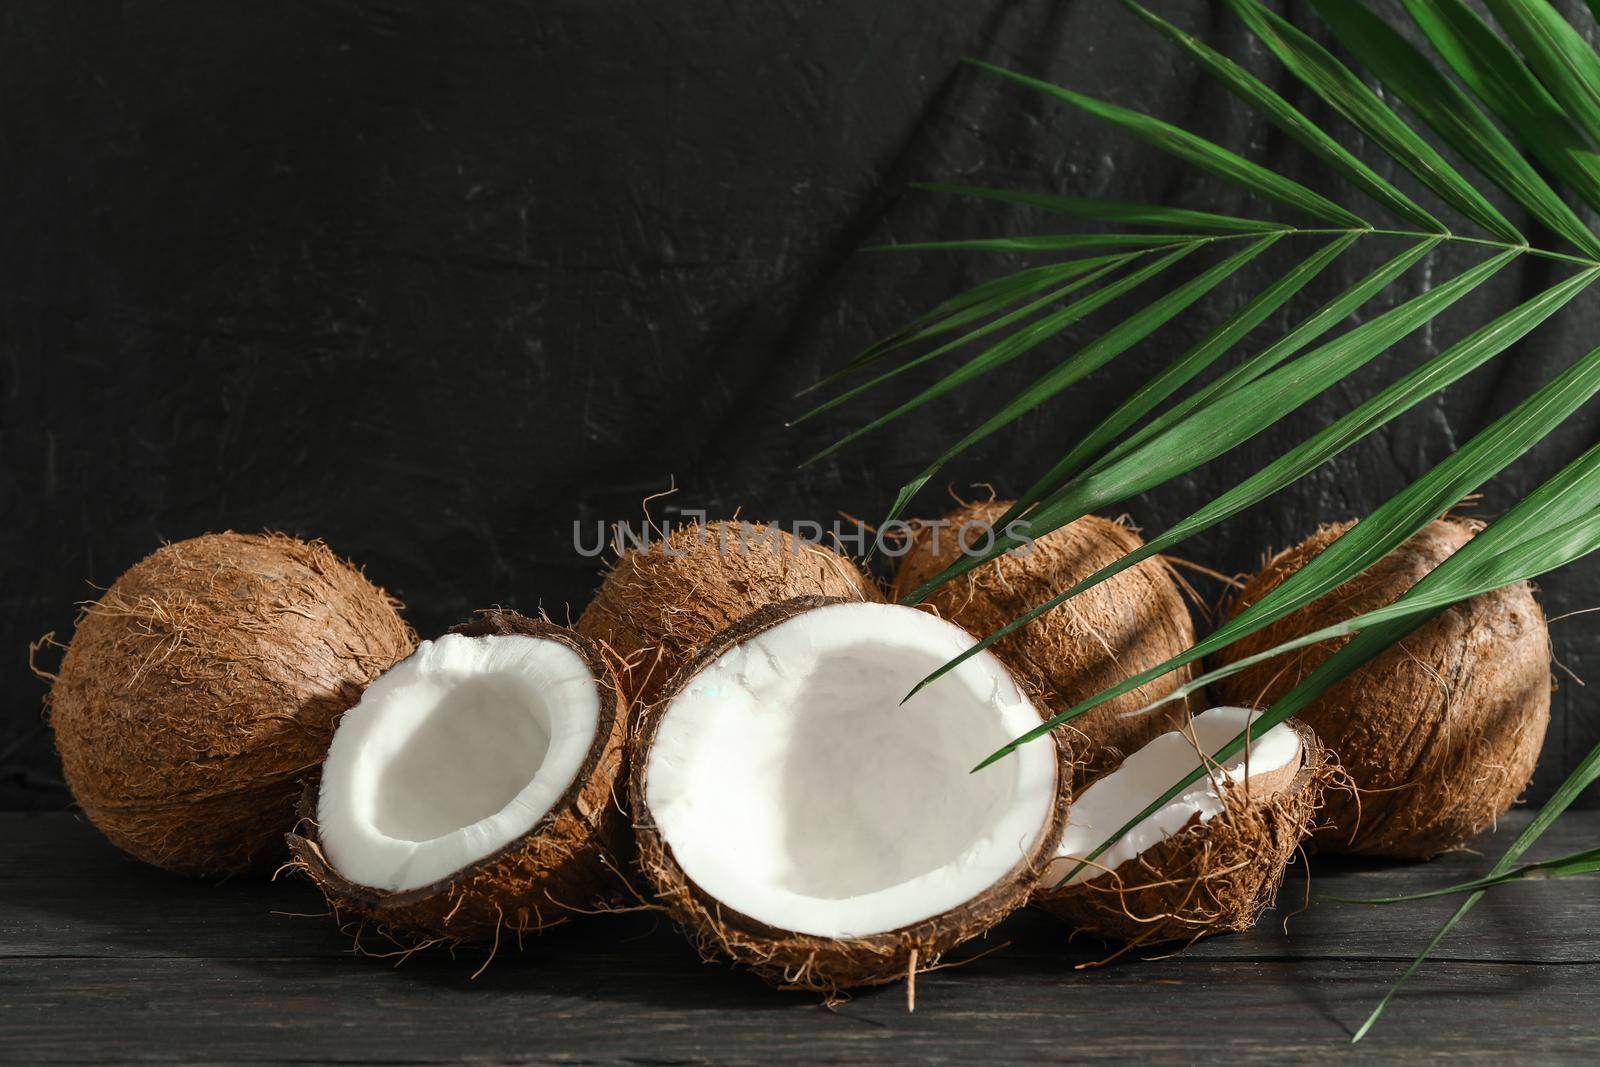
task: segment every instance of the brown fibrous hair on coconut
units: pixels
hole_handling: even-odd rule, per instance
[[[1513,584],[1453,606],[1351,674],[1298,713],[1337,754],[1360,793],[1330,798],[1327,822],[1314,839],[1320,849],[1421,859],[1460,847],[1506,812],[1530,782],[1548,723],[1552,683],[1548,634],[1543,614],[1527,582]],[[1433,522],[1367,570],[1314,603],[1232,645],[1217,657],[1223,664],[1389,604],[1474,536],[1482,523],[1449,516]],[[1265,706],[1285,694],[1349,640],[1336,639],[1284,654],[1222,680],[1216,688],[1232,702]],[[1255,603],[1354,525],[1324,526],[1304,542],[1271,558],[1238,595],[1235,613]]]
[[[623,859],[631,848],[628,821],[615,794],[619,787],[628,722],[610,663],[597,645],[569,629],[506,609],[483,609],[471,620],[447,632],[468,637],[522,636],[559,643],[577,653],[595,680],[600,708],[593,740],[572,781],[533,826],[498,849],[429,884],[401,891],[387,891],[350,881],[331,863],[319,837],[315,789],[308,788],[301,802],[301,823],[287,838],[291,855],[288,871],[308,877],[321,889],[335,918],[373,924],[403,951],[435,944],[500,946],[504,935],[520,938],[566,923],[575,916],[613,909],[628,896]]]
[[[1205,821],[1195,814],[1182,828],[1110,870],[1076,884],[1040,884],[1034,902],[1079,932],[1131,949],[1140,946],[1193,941],[1206,936],[1247,930],[1273,905],[1290,861],[1314,826],[1328,786],[1339,784],[1342,774],[1332,756],[1308,727],[1290,718],[1286,724],[1299,736],[1301,757],[1298,768],[1282,782],[1266,788],[1252,780],[1218,782],[1222,808]]]
[[[1195,641],[1193,621],[1170,563],[1156,555],[1092,587],[996,643],[994,650],[1021,680],[1040,693],[1054,715],[1140,671],[1156,666],[1189,648]],[[1144,544],[1137,532],[1124,524],[1090,514],[938,587],[922,602],[976,635],[985,636]],[[1194,667],[1185,667],[1154,679],[1073,719],[1061,732],[1077,751],[1080,784],[1094,780],[1150,739],[1183,724],[1191,706],[1202,706],[1199,695],[1162,704],[1146,715],[1128,715],[1160,700],[1193,677]],[[940,525],[918,530],[896,573],[891,596],[899,601],[962,557],[963,545],[984,547],[992,526],[1013,505],[1009,500],[968,503],[944,516]]]
[[[398,603],[319,541],[307,542],[283,535],[226,532],[167,544],[129,569],[96,601],[85,604],[48,698],[49,716],[68,784],[84,813],[117,847],[156,866],[191,875],[218,876],[265,872],[280,862],[302,779],[319,765],[339,717],[359,696],[368,681],[411,651],[416,637],[397,612]]]
[[[828,547],[796,537],[778,527],[734,519],[676,526],[662,538],[621,552],[608,571],[598,593],[577,621],[576,630],[612,651],[623,663],[621,678],[625,697],[636,703],[654,702],[666,682],[716,634],[766,604],[802,596],[833,596],[874,602],[883,599],[875,583],[851,560]]]
[[[763,607],[714,637],[664,688],[658,700],[640,713],[629,740],[629,806],[634,815],[639,865],[656,899],[707,962],[726,960],[743,965],[773,986],[830,994],[851,988],[897,981],[936,966],[946,951],[987,931],[1024,904],[1060,839],[1070,797],[1073,767],[1070,755],[1051,734],[1035,743],[1048,746],[1057,782],[1047,826],[1033,849],[1026,852],[1005,877],[951,911],[886,932],[839,938],[809,935],[779,928],[740,912],[716,899],[689,877],[655,823],[648,802],[650,757],[658,732],[677,695],[695,684],[700,675],[731,649],[805,613],[852,601],[825,597],[804,597]],[[889,751],[884,759],[910,758]],[[884,606],[885,610],[915,610]],[[1029,699],[1021,686],[1016,692]]]

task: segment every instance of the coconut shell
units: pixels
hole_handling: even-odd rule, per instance
[[[1076,596],[993,646],[1002,661],[1041,697],[1052,713],[1059,713],[1138,672],[1154,666],[1188,649],[1196,641],[1192,618],[1168,562],[1154,556]],[[1020,554],[1008,554],[939,587],[924,601],[947,619],[976,634],[986,635],[1144,544],[1138,534],[1126,526],[1097,516],[1086,516],[1039,539]],[[1188,666],[1147,683],[1076,718],[1062,731],[1079,758],[1081,784],[1098,778],[1154,737],[1183,726],[1196,696],[1166,704],[1141,717],[1122,717],[1167,695],[1194,675]],[[986,529],[1009,509],[1011,501],[966,504],[944,516],[944,527],[919,530],[894,579],[893,598],[901,599],[961,557],[963,529],[969,545],[983,546]]]
[[[847,988],[888,983],[935,965],[945,952],[993,927],[1024,904],[1057,847],[1064,829],[1071,790],[1072,762],[1061,748],[1057,801],[1049,827],[1037,845],[1006,876],[954,910],[921,922],[872,936],[834,939],[779,929],[725,906],[704,891],[679,867],[671,848],[656,831],[646,802],[649,754],[669,701],[725,651],[799,614],[846,600],[834,597],[805,597],[763,607],[717,635],[664,688],[659,700],[640,714],[629,741],[629,793],[640,868],[659,902],[706,961],[729,960],[747,967],[773,986],[832,994]]]
[[[1331,756],[1308,727],[1291,719],[1302,747],[1300,767],[1278,788],[1259,780],[1223,784],[1223,809],[1204,822],[1196,815],[1177,832],[1098,877],[1072,885],[1039,888],[1035,902],[1078,930],[1111,942],[1136,945],[1192,941],[1208,935],[1247,930],[1274,901],[1289,862],[1311,828],[1327,784],[1337,771]]]
[[[1518,583],[1453,606],[1363,666],[1299,713],[1345,766],[1359,792],[1351,797],[1330,797],[1326,826],[1315,837],[1319,849],[1424,859],[1461,846],[1507,811],[1530,781],[1548,724],[1551,687],[1548,635],[1543,615],[1527,583]],[[1301,635],[1387,605],[1473,537],[1482,524],[1451,518],[1435,521],[1361,575],[1312,604],[1224,650],[1222,662],[1250,655]],[[1221,681],[1219,688],[1233,704],[1266,706],[1290,690],[1349,640],[1338,639],[1291,652]],[[1235,612],[1253,604],[1324,549],[1353,524],[1324,527],[1300,545],[1276,555],[1241,592]]]
[[[188,875],[221,876],[268,871],[282,859],[283,833],[294,824],[299,781],[321,763],[338,720],[371,679],[412,650],[416,636],[398,615],[396,602],[320,542],[304,542],[284,535],[220,533],[166,545],[125,572],[99,600],[85,606],[49,696],[50,720],[68,784],[85,813],[119,848],[149,863]]]
[[[625,698],[646,704],[658,699],[663,685],[718,632],[764,605],[800,596],[829,596],[881,602],[882,595],[872,581],[852,561],[826,547],[799,539],[778,528],[734,520],[675,527],[665,539],[623,552],[610,569],[595,598],[578,620],[577,631],[608,648],[624,662],[621,679]]]
[[[401,944],[440,942],[498,944],[503,928],[521,936],[564,923],[574,914],[607,908],[623,893],[618,857],[628,844],[627,822],[615,798],[627,729],[614,675],[598,647],[572,630],[507,610],[491,608],[449,631],[468,636],[519,635],[561,642],[579,654],[599,684],[600,706],[595,738],[571,785],[527,833],[440,881],[411,890],[392,892],[356,884],[344,878],[329,862],[317,839],[315,791],[307,789],[301,803],[301,826],[287,837],[293,869],[317,883],[337,917],[353,916],[372,921]]]

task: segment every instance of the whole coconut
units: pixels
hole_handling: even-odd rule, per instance
[[[1054,715],[1144,669],[1150,668],[1188,649],[1196,640],[1191,615],[1168,563],[1155,556],[1087,590],[997,643],[993,649],[1020,680],[1036,689]],[[1037,540],[1018,554],[1007,554],[939,587],[925,600],[944,617],[983,637],[1144,544],[1138,534],[1126,526],[1097,516],[1086,516]],[[1194,674],[1184,667],[1109,701],[1072,720],[1065,732],[1085,767],[1079,781],[1093,781],[1150,740],[1187,722],[1187,701],[1174,701],[1139,717],[1122,716],[1167,695]],[[896,574],[892,595],[898,600],[960,558],[963,538],[968,546],[983,547],[987,529],[1010,508],[1009,500],[967,504],[945,515],[942,525],[919,529]]]
[[[337,720],[371,679],[411,651],[416,636],[398,615],[396,602],[323,544],[276,534],[251,535],[228,532],[165,545],[123,574],[99,600],[85,606],[49,696],[50,719],[68,783],[83,812],[120,848],[156,866],[187,874],[220,876],[267,870],[284,856],[284,833],[293,826],[300,781],[323,760]]]
[[[690,661],[713,636],[762,607],[799,596],[825,596],[881,602],[882,596],[871,580],[850,560],[827,547],[798,538],[775,526],[732,520],[677,526],[665,538],[623,552],[610,569],[595,598],[577,621],[577,631],[607,648],[622,661],[621,682],[624,694],[633,703],[652,704],[675,671]]]
[[[1551,687],[1548,635],[1542,613],[1527,583],[1518,583],[1453,606],[1362,667],[1297,714],[1335,752],[1360,791],[1357,797],[1330,794],[1318,846],[1333,851],[1426,858],[1461,846],[1510,807],[1530,781],[1548,724]],[[1457,517],[1435,521],[1363,573],[1319,600],[1226,649],[1221,655],[1224,663],[1389,604],[1474,536],[1482,524]],[[1298,650],[1243,671],[1218,684],[1228,702],[1265,706],[1281,697],[1349,640],[1337,639]],[[1235,613],[1256,602],[1353,526],[1353,522],[1324,527],[1298,546],[1277,554],[1241,592]]]

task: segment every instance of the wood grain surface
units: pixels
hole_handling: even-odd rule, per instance
[[[1320,897],[1386,895],[1432,888],[1481,874],[1528,816],[1521,811],[1479,845],[1486,855],[1458,854],[1425,865],[1313,860],[1307,909],[1303,866],[1290,876],[1275,910],[1248,934],[1205,941],[1176,956],[1083,967],[1105,953],[1092,944],[1070,945],[1055,922],[1034,912],[1016,915],[986,941],[957,952],[967,963],[918,976],[916,1013],[908,1015],[903,985],[868,991],[830,1009],[808,995],[773,992],[748,975],[701,962],[674,931],[648,913],[594,917],[502,953],[474,980],[482,956],[422,953],[405,960],[356,956],[309,886],[291,881],[211,884],[170,876],[122,857],[83,821],[64,815],[0,815],[0,1061],[20,1063],[478,1063],[601,1064],[1007,1062],[1137,1061],[1149,1063],[1424,1062],[1441,1056],[1472,1064],[1594,1062],[1600,1054],[1600,884],[1593,880],[1527,883],[1494,891],[1456,931],[1361,1045],[1349,1044],[1351,1031],[1452,907],[1453,899],[1377,908],[1319,902]],[[1535,857],[1588,847],[1600,832],[1600,812],[1576,812],[1548,832]]]

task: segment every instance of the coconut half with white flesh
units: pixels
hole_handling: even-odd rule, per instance
[[[1310,730],[1292,719],[1272,728],[1219,766],[1209,756],[1248,728],[1260,712],[1221,706],[1196,715],[1185,728],[1156,737],[1086,789],[1074,801],[1058,852],[1041,882],[1034,900],[1078,929],[1109,940],[1136,943],[1188,941],[1210,934],[1247,929],[1273,900],[1291,856],[1308,833],[1333,765]],[[1208,766],[1208,774],[1144,819],[1097,857],[1089,858],[1094,849],[1196,767]]]
[[[708,960],[722,957],[749,966],[772,984],[828,992],[907,977],[1023,905],[1059,842],[1069,798],[1071,766],[1048,736],[975,775],[969,769],[984,756],[1040,723],[1042,713],[998,659],[987,653],[974,657],[902,704],[917,681],[975,643],[971,634],[933,614],[905,607],[808,596],[764,608],[716,636],[643,714],[630,742],[630,799],[641,867],[662,904]]]
[[[613,674],[594,644],[566,628],[497,608],[429,642],[375,680],[338,726],[304,832],[288,836],[295,865],[319,885],[336,913],[349,912],[378,922],[395,933],[453,941],[497,941],[502,926],[520,934],[546,928],[615,897],[620,885],[614,852],[627,827],[614,796],[626,733]]]

